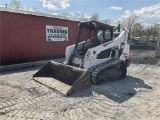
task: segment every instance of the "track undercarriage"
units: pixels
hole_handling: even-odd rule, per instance
[[[90,77],[91,81],[95,84],[100,84],[104,82],[113,81],[114,81],[125,78],[127,71],[126,66],[125,68],[125,63],[121,60],[119,59],[115,59],[117,60],[110,60],[101,64],[95,66],[89,69],[90,73]]]

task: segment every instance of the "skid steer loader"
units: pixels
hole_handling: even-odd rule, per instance
[[[49,62],[36,73],[33,75],[33,79],[38,82],[56,90],[63,95],[67,96],[79,91],[91,87],[91,82],[95,84],[100,84],[107,81],[111,81],[125,78],[127,71],[127,67],[129,66],[130,62],[129,54],[130,46],[127,44],[128,32],[126,29],[122,30],[118,37],[114,38],[113,27],[109,25],[95,21],[91,21],[89,22],[82,22],[78,24],[78,32],[76,42],[75,44],[67,47],[65,54],[65,61],[63,64],[52,61]]]

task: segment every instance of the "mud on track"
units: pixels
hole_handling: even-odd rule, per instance
[[[159,119],[160,115],[160,100],[159,102],[160,97],[159,93],[160,89],[160,77],[159,70],[160,72],[160,67],[152,65],[132,64],[128,69],[128,73],[127,77],[123,80],[107,83],[100,85],[94,85],[89,89],[83,91],[73,95],[69,97],[63,97],[57,93],[42,85],[32,80],[31,81],[32,75],[40,68],[33,68],[21,70],[16,71],[4,72],[0,74],[0,120],[15,120],[21,119],[23,120],[27,119],[40,120],[40,119],[47,120],[82,120],[102,120],[107,119],[116,120],[127,120],[150,119],[155,120]]]

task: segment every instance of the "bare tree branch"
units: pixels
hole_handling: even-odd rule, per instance
[[[113,21],[110,19],[104,19],[106,20],[102,20],[100,21],[107,24],[111,24]]]
[[[18,9],[22,7],[22,5],[20,1],[18,0],[11,0],[10,4],[10,8],[11,7],[15,9]]]
[[[90,20],[93,21],[99,21],[99,13],[94,13],[93,15],[92,13]]]
[[[137,22],[138,18],[138,17],[135,13],[131,12],[129,16],[126,18],[125,18],[121,21],[121,25],[125,28],[127,28],[129,30],[128,39],[130,39],[130,35],[133,25]]]

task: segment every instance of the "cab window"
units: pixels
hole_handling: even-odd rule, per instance
[[[111,35],[111,31],[109,30],[98,30],[97,35],[98,40],[101,42],[106,42],[112,39]]]

